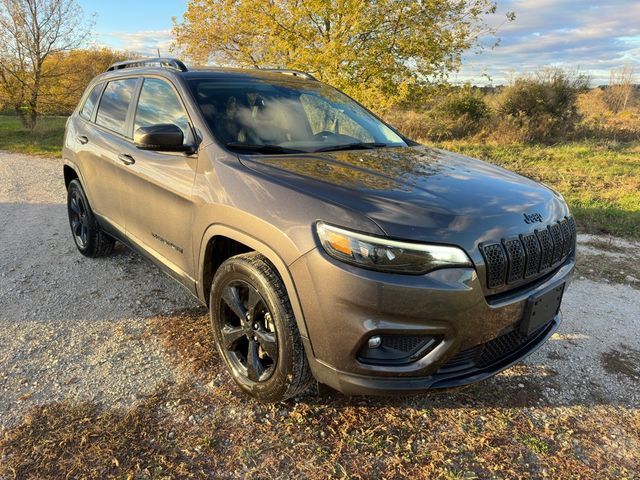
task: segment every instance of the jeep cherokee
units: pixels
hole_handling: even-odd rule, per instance
[[[347,394],[407,393],[468,384],[490,377],[530,354],[550,337],[561,321],[560,302],[575,264],[576,225],[561,195],[545,186],[494,165],[413,142],[347,96],[302,72],[290,70],[190,69],[179,60],[162,58],[117,63],[91,82],[66,127],[63,154],[69,218],[73,238],[80,253],[90,258],[111,253],[116,239],[150,259],[209,307],[216,348],[240,388],[261,401],[280,401],[305,390],[313,380]]]

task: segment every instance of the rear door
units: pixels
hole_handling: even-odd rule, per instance
[[[82,146],[80,153],[85,187],[93,211],[117,229],[124,232],[125,228],[125,220],[122,207],[122,199],[126,189],[122,172],[124,165],[117,155],[131,140],[126,137],[133,107],[133,100],[139,79],[138,77],[108,80],[100,98],[96,111],[79,123],[76,139]],[[81,109],[80,116],[84,116]]]
[[[123,211],[126,218],[126,229],[127,235],[170,268],[185,283],[193,282],[194,267],[191,240],[193,213],[193,201],[192,192],[197,164],[197,154],[190,155],[180,152],[160,152],[140,150],[131,145],[129,149],[120,153],[130,156],[133,162],[126,167],[126,185],[127,193],[123,198]],[[164,78],[146,77],[143,81],[133,116],[131,132],[146,126],[171,123],[180,127],[183,132],[186,144],[194,144],[194,137],[189,116],[180,96],[172,84]]]

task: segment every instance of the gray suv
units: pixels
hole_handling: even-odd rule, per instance
[[[575,264],[576,227],[565,202],[558,192],[502,168],[446,151],[426,147],[409,140],[352,99],[303,72],[288,70],[189,69],[177,59],[153,59],[117,63],[93,80],[67,124],[63,152],[70,227],[79,252],[88,257],[107,255],[117,240],[146,256],[208,306],[218,352],[241,389],[262,401],[280,401],[304,391],[314,380],[346,394],[408,393],[472,383],[494,375],[535,350],[551,336],[561,322],[560,303]]]

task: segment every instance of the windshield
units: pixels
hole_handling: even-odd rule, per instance
[[[319,82],[301,82],[284,78],[279,81],[255,79],[205,79],[190,79],[190,87],[210,128],[219,142],[231,150],[250,154],[310,152],[350,149],[407,146],[401,137],[362,107],[340,92]]]

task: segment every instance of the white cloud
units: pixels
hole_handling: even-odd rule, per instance
[[[485,51],[482,55],[467,55],[461,72],[456,78],[461,81],[470,80],[479,83],[487,83],[482,78],[483,73],[490,75],[494,83],[504,83],[515,73],[531,72],[549,66],[557,66],[569,69],[578,69],[590,75],[594,84],[606,83],[610,69],[619,67],[626,63],[637,64],[640,70],[640,17],[640,2],[636,0],[609,0],[605,3],[597,0],[526,0],[498,1],[498,13],[488,21],[495,26],[503,21],[505,12],[513,10],[516,14],[516,21],[501,26],[498,32],[501,42],[497,48]]]
[[[157,49],[160,49],[161,55],[165,56],[170,55],[170,47],[172,40],[171,30],[165,30],[140,31],[136,32],[110,32],[96,33],[96,43],[100,45],[106,45],[112,48],[125,50],[142,55],[157,55]]]

